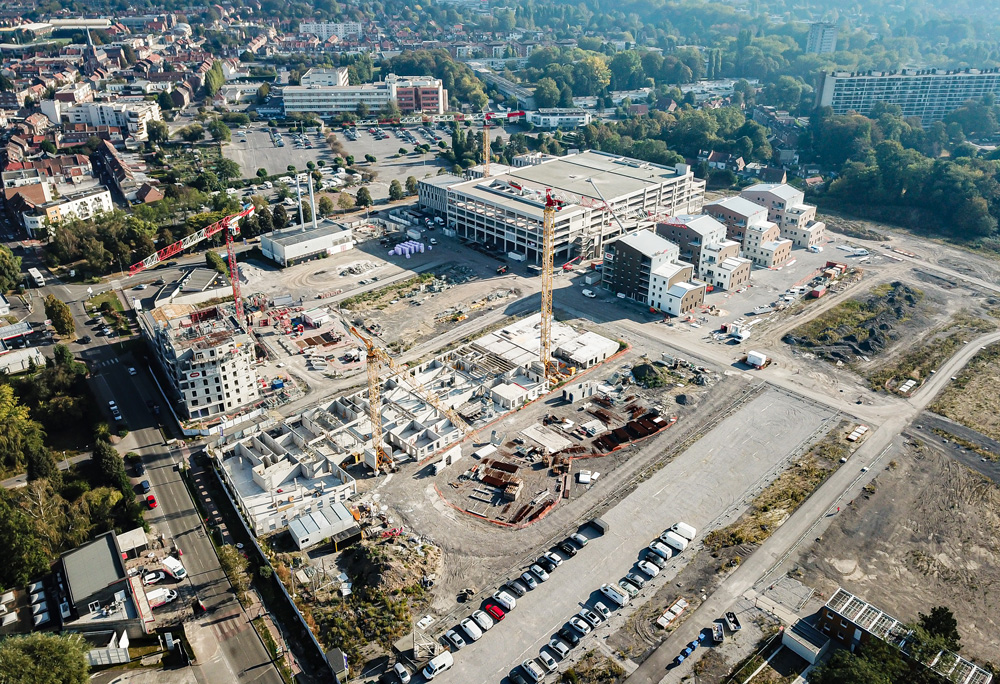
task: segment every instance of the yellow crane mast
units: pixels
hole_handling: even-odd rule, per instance
[[[484,120],[483,129],[483,178],[490,178],[490,157],[491,157],[489,132],[490,126],[488,119]]]
[[[553,289],[554,228],[555,214],[559,203],[547,188],[543,219],[542,260],[542,277],[540,333],[540,360],[544,369],[545,377],[550,380],[554,379],[557,373],[557,367],[551,356],[552,301]]]
[[[392,467],[392,460],[382,447],[381,386],[381,368],[383,364],[410,387],[411,391],[448,418],[465,436],[473,431],[471,426],[454,411],[438,399],[434,394],[421,384],[407,371],[397,365],[385,351],[352,325],[348,330],[365,345],[369,395],[369,414],[372,425],[373,448],[376,456],[376,468]]]

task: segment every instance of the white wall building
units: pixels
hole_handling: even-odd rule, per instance
[[[349,86],[349,75],[347,67],[327,68],[314,67],[307,70],[302,76],[300,80],[300,85],[305,86]]]
[[[494,247],[502,254],[516,253],[532,264],[541,264],[542,223],[546,188],[565,204],[556,214],[554,252],[558,264],[580,255],[587,257],[602,255],[603,243],[624,233],[621,226],[607,211],[608,205],[618,218],[634,219],[660,213],[669,214],[691,213],[701,210],[704,193],[704,181],[695,178],[689,166],[682,164],[669,167],[594,151],[557,158],[535,165],[512,169],[506,174],[458,183],[418,182],[420,205],[440,212],[441,193],[445,195],[448,227],[455,230],[460,237]]]
[[[768,220],[778,225],[781,238],[791,240],[794,246],[805,248],[822,243],[825,239],[825,223],[816,220],[816,206],[804,203],[804,192],[786,184],[770,184],[763,183],[753,185],[743,190],[740,196],[768,209]]]
[[[340,223],[327,219],[314,225],[308,223],[304,231],[299,225],[262,235],[260,245],[263,255],[283,266],[287,266],[323,256],[326,256],[350,250],[354,245],[352,230]]]
[[[592,121],[592,114],[584,109],[570,108],[549,108],[528,112],[527,117],[528,122],[538,127],[551,129],[560,128],[576,128],[587,125]]]
[[[100,214],[113,211],[114,207],[110,192],[102,186],[83,192],[63,195],[58,199],[37,206],[32,210],[22,214],[23,224],[33,238],[39,235],[44,238],[50,233],[59,222],[76,218],[83,219],[90,219]]]
[[[829,22],[816,22],[811,24],[807,40],[806,53],[813,54],[830,54],[836,52],[837,38],[837,24]]]
[[[236,323],[233,305],[229,304],[200,310],[190,305],[168,304],[142,313],[138,317],[141,329],[169,384],[168,389],[184,417],[192,420],[207,419],[236,413],[257,401],[260,397],[253,338]]]
[[[325,41],[332,37],[343,39],[349,36],[356,36],[363,33],[363,25],[358,22],[332,23],[331,22],[302,22],[299,26],[299,33],[314,35],[321,40]]]
[[[150,121],[162,121],[161,111],[157,102],[93,102],[76,105],[62,110],[62,116],[71,124],[85,124],[91,126],[105,126],[116,127],[137,140],[145,141],[149,138],[146,126]]]
[[[285,114],[311,112],[323,117],[331,117],[347,112],[355,112],[360,104],[364,104],[370,111],[375,112],[391,101],[397,101],[402,112],[417,111],[434,114],[443,114],[447,107],[447,92],[440,79],[418,76],[398,76],[390,73],[383,82],[353,85],[312,85],[286,86],[281,89]]]

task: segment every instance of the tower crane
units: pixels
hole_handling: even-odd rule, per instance
[[[237,324],[243,329],[246,325],[233,236],[240,233],[240,220],[252,217],[256,211],[253,203],[247,203],[238,213],[227,216],[214,223],[179,240],[138,262],[129,267],[129,275],[135,275],[222,231],[226,229],[227,256],[234,299]]]
[[[375,344],[373,340],[362,333],[353,326],[349,326],[350,332],[362,342],[366,349],[366,365],[369,394],[369,415],[372,426],[372,441],[376,459],[376,469],[389,468],[393,465],[392,459],[385,451],[382,445],[381,386],[381,368],[383,364],[410,387],[411,391],[448,418],[456,428],[466,435],[472,432],[472,427],[452,409],[448,407],[406,370],[395,363],[385,350]]]
[[[560,204],[550,189],[546,189],[543,213],[541,312],[540,323],[540,359],[546,379],[553,379],[557,372],[556,364],[551,357],[552,301],[553,289],[554,228],[555,214]]]

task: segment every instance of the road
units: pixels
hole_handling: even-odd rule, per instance
[[[628,680],[639,684],[678,680],[691,667],[688,663],[664,676],[667,667],[688,642],[698,637],[704,628],[722,615],[735,600],[750,591],[757,584],[768,579],[776,568],[793,553],[802,541],[819,536],[835,514],[837,506],[854,498],[877,474],[877,465],[886,458],[890,458],[901,445],[900,434],[933,400],[955,374],[969,362],[981,346],[1000,341],[1000,331],[982,336],[964,347],[942,365],[941,369],[880,426],[876,428],[847,464],[839,469],[767,540],[728,577],[716,591],[629,676]]]

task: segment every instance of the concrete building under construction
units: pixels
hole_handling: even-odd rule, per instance
[[[167,382],[166,392],[171,395],[184,419],[204,420],[238,412],[260,399],[259,383],[254,364],[254,342],[251,336],[241,328],[236,319],[234,306],[230,303],[200,309],[193,305],[172,303],[138,314],[139,325]]]
[[[546,189],[562,204],[555,218],[554,255],[557,263],[577,257],[601,257],[604,243],[626,232],[625,223],[634,228],[636,220],[659,215],[694,214],[700,212],[703,202],[705,182],[695,178],[689,165],[665,166],[596,151],[588,151],[543,161],[535,165],[511,169],[500,175],[461,182],[449,178],[444,182],[432,178],[418,182],[419,205],[426,210],[446,215],[448,229],[455,230],[458,237],[485,244],[502,254],[537,265],[541,263],[543,211]]]

